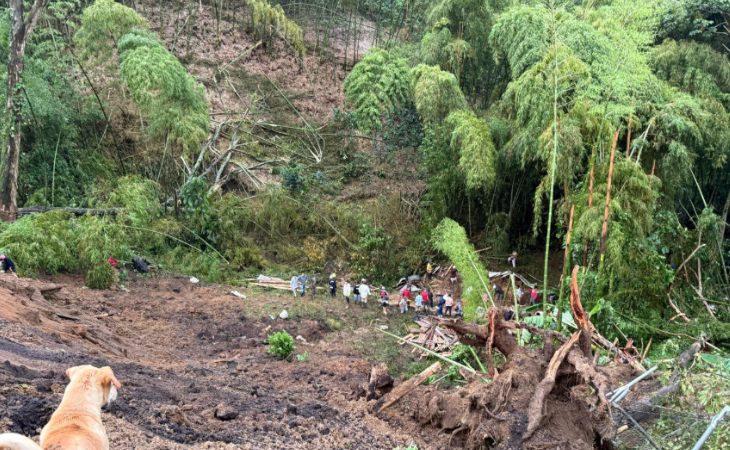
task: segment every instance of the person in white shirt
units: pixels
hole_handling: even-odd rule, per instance
[[[370,290],[368,285],[366,279],[362,279],[361,285],[359,290],[362,301],[364,308],[367,304],[367,299],[370,294]]]
[[[446,295],[444,295],[445,305],[444,303],[445,310],[445,314],[447,314],[452,317],[452,310],[454,303],[454,301],[450,294],[451,293],[446,293]]]
[[[298,280],[296,275],[295,275],[291,278],[290,282],[290,286],[294,296],[295,299],[297,296]]]

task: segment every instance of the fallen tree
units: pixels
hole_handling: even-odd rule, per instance
[[[629,365],[618,362],[616,366],[606,367],[597,366],[593,361],[590,345],[593,327],[588,316],[581,308],[575,269],[571,289],[571,305],[579,330],[569,339],[554,331],[544,330],[505,319],[506,310],[496,307],[488,311],[489,322],[485,324],[469,323],[458,320],[443,320],[442,324],[458,334],[462,343],[494,348],[505,356],[506,362],[497,370],[493,370],[492,383],[473,381],[462,389],[449,391],[428,387],[418,396],[408,397],[417,403],[408,407],[421,425],[434,427],[451,434],[450,445],[472,449],[524,449],[555,448],[579,450],[601,448],[603,440],[611,438],[614,429],[611,409],[606,397],[608,391],[633,377],[636,371]],[[526,329],[544,339],[543,349],[519,346],[514,333],[517,328]]]

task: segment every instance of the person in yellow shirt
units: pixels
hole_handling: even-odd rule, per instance
[[[427,265],[426,272],[426,276],[429,281],[433,278],[433,267],[430,261],[429,261]]]

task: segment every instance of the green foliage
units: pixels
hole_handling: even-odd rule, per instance
[[[479,371],[483,364],[479,361],[474,347],[468,345],[457,343],[452,348],[449,359],[453,361]],[[446,380],[452,383],[459,382],[464,382],[464,378],[461,374],[459,366],[449,364],[446,374]]]
[[[391,152],[412,148],[417,149],[421,144],[423,137],[423,130],[414,105],[411,102],[408,106],[396,110],[389,114],[384,128],[382,133],[383,145],[386,151]]]
[[[356,248],[352,256],[352,261],[353,267],[359,274],[371,276],[378,278],[388,277],[396,263],[393,259],[392,246],[393,248],[393,238],[388,234],[384,228],[375,226],[369,222],[361,224],[358,234],[358,240]]]
[[[306,188],[306,181],[303,176],[302,172],[303,166],[296,164],[291,164],[281,169],[282,179],[282,185],[291,192],[298,193],[303,192]]]
[[[366,133],[380,130],[382,126],[380,116],[386,112],[391,112],[397,108],[404,106],[411,95],[412,89],[412,82],[407,63],[404,59],[395,57],[385,50],[373,48],[365,56],[352,70],[345,80],[343,87],[346,99],[355,109],[355,120],[359,129]]]
[[[208,134],[208,106],[203,88],[195,82],[175,56],[165,49],[161,42],[157,41],[148,31],[133,30],[119,40],[118,48],[120,55],[120,74],[126,83],[137,105],[143,114],[149,118],[148,133],[159,138],[168,138],[181,144],[184,149],[190,149],[197,146]]]
[[[309,356],[308,352],[303,352],[305,353],[296,355],[298,361],[301,362],[306,362],[309,360]]]
[[[251,14],[251,30],[253,38],[270,42],[273,38],[274,32],[291,45],[296,52],[300,59],[304,56],[305,49],[303,33],[300,27],[294,22],[286,17],[285,12],[280,4],[273,6],[266,0],[246,0],[246,4],[249,6]]]
[[[147,21],[132,9],[112,0],[97,0],[85,9],[81,17],[81,26],[74,36],[75,43],[82,48],[85,56],[98,56],[104,59],[108,59],[114,46],[128,33],[134,28],[147,29]]]
[[[466,100],[460,88],[457,80],[453,74],[442,70],[437,67],[422,64],[411,70],[414,86],[414,94],[415,106],[422,121],[426,124],[442,122],[451,112],[468,109]]]
[[[60,212],[52,212],[27,216],[11,224],[0,233],[0,248],[16,262],[19,274],[23,276],[33,276],[43,272],[54,274],[60,271],[74,271],[80,268],[77,252],[77,242],[70,215]]]
[[[548,49],[549,38],[548,33],[548,11],[542,3],[538,3],[533,6],[527,5],[519,5],[509,9],[499,17],[491,31],[489,41],[494,50],[497,57],[506,57],[511,69],[513,79],[519,78],[525,70],[542,60]]]
[[[730,101],[730,66],[725,56],[711,48],[709,45],[691,41],[685,41],[679,42],[669,39],[652,50],[650,63],[657,76],[672,85],[684,91],[702,98],[715,98],[727,106]]]
[[[129,221],[129,225],[142,226],[159,218],[162,213],[160,205],[160,186],[152,180],[142,178],[138,176],[124,176],[114,182],[113,190],[104,192],[98,192],[95,198],[91,201],[92,205],[104,208],[114,207],[121,208],[124,219]]]
[[[127,237],[123,229],[117,224],[112,223],[108,220],[95,217],[85,217],[78,230],[78,248],[80,260],[88,269],[86,280],[87,286],[93,289],[109,289],[117,279],[116,273],[108,261],[109,256],[121,259],[130,259],[132,254],[127,245]]]
[[[463,287],[462,292],[464,303],[465,318],[472,321],[476,316],[476,309],[484,305],[482,294],[486,293],[491,297],[491,289],[489,285],[489,273],[483,266],[474,248],[469,242],[463,227],[451,219],[444,219],[433,232],[432,243],[435,248],[449,257],[450,261],[455,265],[461,274]]]
[[[619,157],[614,165],[609,213],[609,225],[606,253],[606,263],[608,267],[628,274],[635,270],[634,266],[638,261],[630,261],[625,253],[630,242],[643,241],[652,230],[654,209],[661,181],[643,172],[637,164]],[[573,231],[575,238],[578,242],[598,241],[603,227],[608,170],[605,164],[596,166],[593,196],[593,206],[577,214]],[[584,197],[576,200],[576,204],[587,205],[587,192]]]
[[[271,355],[276,356],[281,359],[287,359],[295,349],[294,340],[285,329],[282,331],[268,335],[267,340],[268,345],[267,350]]]
[[[491,187],[494,182],[496,174],[496,151],[492,142],[490,130],[486,122],[469,111],[457,111],[450,114],[446,120],[447,126],[453,129],[451,137],[451,145],[460,152],[459,167],[465,175],[467,188],[472,189]]]
[[[474,55],[474,51],[471,45],[466,41],[462,39],[452,39],[451,31],[447,28],[443,28],[439,31],[435,30],[425,34],[420,43],[420,51],[424,63],[428,65],[439,66],[443,69],[452,72],[458,80],[459,79],[467,63]]]

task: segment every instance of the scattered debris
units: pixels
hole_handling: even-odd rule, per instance
[[[432,351],[443,354],[446,356],[450,355],[451,349],[459,340],[458,335],[450,329],[441,327],[436,320],[426,316],[415,321],[420,328],[413,328],[409,330],[409,334],[404,337],[404,341],[401,341],[401,346],[405,341],[422,346]],[[425,357],[429,355],[424,353],[420,356]],[[417,349],[418,348],[414,348],[414,353]]]
[[[237,297],[244,299],[248,298],[243,294],[239,292],[234,290],[235,291],[231,291],[231,294]]]
[[[271,277],[263,275],[259,275],[255,278],[244,279],[244,281],[254,282],[253,285],[263,287],[280,290],[290,291],[292,290],[291,285],[289,280],[285,280],[281,278],[275,277]],[[325,289],[318,285],[317,289]],[[307,286],[307,290],[311,289],[310,286]]]
[[[140,273],[147,273],[149,272],[151,263],[145,259],[143,258],[134,258],[132,261],[132,265],[134,269],[135,270]]]
[[[198,279],[195,277],[191,277],[190,280],[191,283],[195,284],[199,283],[199,279]]]
[[[285,310],[283,310],[279,315],[280,318],[283,319],[288,319],[289,317],[289,315],[287,311]]]

